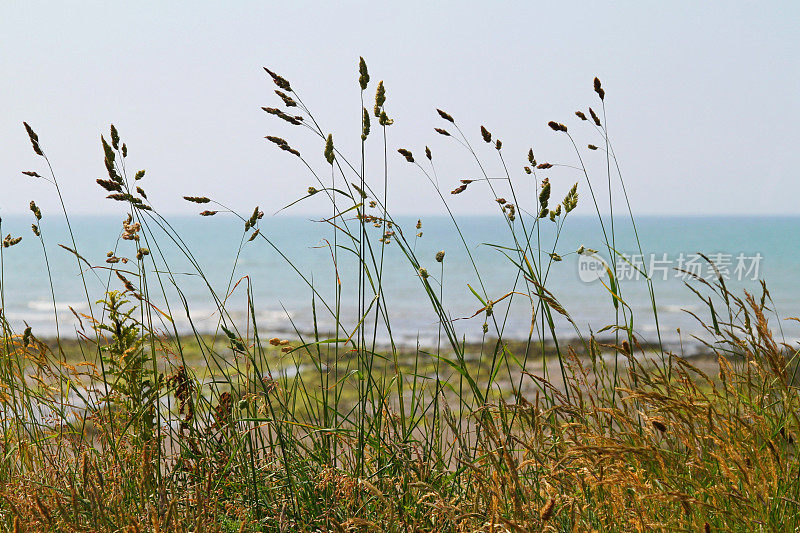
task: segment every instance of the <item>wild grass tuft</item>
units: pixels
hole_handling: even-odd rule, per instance
[[[415,253],[423,222],[406,228],[392,217],[389,205],[389,119],[384,81],[377,83],[372,131],[364,96],[371,81],[364,58],[358,63],[360,150],[354,158],[342,152],[287,79],[266,68],[280,102],[263,110],[310,136],[318,149],[303,155],[281,137],[266,135],[267,140],[299,159],[299,168],[313,180],[306,197],[324,194],[331,210],[318,229],[330,248],[331,271],[311,273],[275,245],[260,208],[231,209],[208,196],[183,196],[187,202],[212,205],[199,216],[230,216],[242,222],[238,252],[251,245],[277,255],[305,285],[313,312],[313,327],[282,339],[260,325],[249,276],[233,266],[226,286],[211,284],[194,252],[143,192],[144,170],[128,173],[128,149],[114,125],[100,144],[108,177],[96,182],[118,206],[122,228],[102,265],[86,260],[62,202],[71,245],[59,245],[74,257],[88,311],[76,315],[75,339],[58,330],[57,295],[51,285],[57,339],[43,339],[30,327],[18,334],[5,314],[0,315],[0,527],[4,531],[470,531],[790,530],[800,527],[800,463],[796,449],[800,434],[797,347],[774,340],[768,318],[772,312],[770,294],[733,294],[722,280],[697,279],[692,289],[708,308],[711,325],[698,321],[698,332],[705,332],[704,358],[690,358],[640,334],[614,269],[607,278],[610,340],[579,329],[547,280],[564,255],[595,252],[585,247],[565,251],[558,236],[582,198],[591,199],[609,260],[617,261],[615,219],[600,212],[604,180],[610,207],[630,212],[630,200],[611,197],[613,183],[623,183],[605,121],[606,93],[597,77],[593,85],[603,116],[577,111],[577,124],[547,123],[574,151],[574,160],[560,164],[537,161],[532,149],[509,166],[501,143],[482,125],[477,140],[465,134],[452,114],[436,109],[449,131],[432,125],[441,142],[453,142],[474,165],[474,176],[446,186],[428,146],[421,161],[407,148],[395,149],[424,178],[451,218],[452,238],[432,258]],[[516,269],[503,292],[491,293],[484,281],[491,275],[477,262],[451,206],[468,189],[496,208],[512,246],[492,244]],[[387,245],[397,247],[426,298],[418,304],[437,315],[438,341],[430,346],[406,346],[396,340],[392,327],[393,304],[383,289]],[[475,299],[475,319],[482,322],[482,342],[468,344],[444,297],[452,248],[463,246],[473,281],[465,288]],[[197,328],[168,250],[176,250],[192,267],[217,312],[212,333]],[[23,174],[49,182],[60,199],[59,180],[40,138],[28,123],[23,124],[41,168]],[[531,316],[528,338],[507,338],[505,325],[521,299]],[[3,255],[17,252],[22,237],[7,234],[0,249],[0,299],[24,287],[5,287]],[[577,170],[581,182],[566,186],[542,174],[557,166]],[[33,227],[48,266],[41,210],[32,201]],[[584,158],[600,155],[606,172],[594,176]],[[247,314],[232,313],[232,296],[243,295]],[[383,167],[368,168],[370,149],[383,155]],[[644,275],[657,325],[656,297],[646,270]],[[557,321],[574,325],[571,339],[558,334]],[[551,241],[543,239],[542,223],[557,228]],[[104,298],[92,302],[89,286],[101,286]],[[176,317],[189,317],[189,330],[178,330]],[[344,271],[355,273],[355,286],[344,286]],[[586,153],[578,148],[577,135],[591,140]],[[471,143],[480,139],[492,148],[486,155]]]

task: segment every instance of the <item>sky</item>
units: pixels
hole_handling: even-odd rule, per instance
[[[550,119],[567,124],[595,186],[601,211],[608,205],[605,155],[585,150],[586,143],[603,144],[590,125],[577,119],[573,111],[603,108],[592,90],[592,78],[599,76],[606,91],[606,123],[634,211],[638,214],[800,214],[800,135],[800,3],[796,2],[318,2],[195,2],[4,2],[0,8],[0,106],[0,215],[25,212],[33,199],[48,213],[59,206],[51,185],[20,174],[29,169],[45,175],[43,161],[34,155],[21,122],[28,121],[36,131],[58,177],[69,210],[75,214],[123,213],[122,206],[106,198],[94,179],[105,176],[100,138],[114,122],[129,149],[128,169],[147,169],[141,184],[154,206],[165,214],[193,213],[198,208],[179,199],[184,195],[206,195],[248,214],[256,204],[271,214],[304,195],[315,179],[301,162],[263,139],[278,134],[300,150],[324,180],[330,179],[321,141],[305,128],[291,126],[263,113],[261,106],[280,107],[264,65],[288,78],[325,132],[332,132],[337,146],[355,163],[360,157],[361,96],[357,82],[358,56],[366,58],[372,79],[365,95],[365,107],[372,109],[376,81],[384,80],[388,95],[386,110],[396,123],[386,129],[389,180],[388,205],[394,214],[425,215],[443,212],[443,205],[424,175],[395,152],[406,147],[421,161],[425,145],[431,148],[441,189],[449,191],[463,178],[477,177],[480,171],[469,151],[432,130],[445,125],[434,110],[441,107],[455,117],[491,177],[504,175],[497,153],[480,139],[482,124],[503,142],[503,155],[522,205],[531,203],[535,178],[521,172],[530,147],[539,161],[563,164],[536,176],[551,178],[555,197],[579,181],[580,213],[594,210],[577,156],[568,138],[547,128]],[[456,197],[445,195],[456,214],[482,214],[497,211],[491,191],[479,184]],[[376,123],[366,143],[366,180],[380,190],[383,182],[383,137]],[[329,211],[321,195],[292,206],[288,213],[307,215]],[[615,180],[611,190],[619,203],[621,190]]]

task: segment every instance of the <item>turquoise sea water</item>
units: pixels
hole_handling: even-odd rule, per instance
[[[632,263],[655,267],[653,279],[662,338],[673,343],[681,339],[689,346],[702,329],[687,311],[709,321],[710,309],[683,285],[688,278],[673,269],[683,267],[707,277],[712,272],[693,253],[702,252],[718,261],[729,288],[735,291],[746,289],[761,297],[761,285],[753,276],[765,279],[779,314],[784,317],[800,315],[800,246],[800,217],[642,217],[636,219],[644,256],[640,260],[629,219],[615,219],[615,249]],[[282,256],[260,238],[245,244],[237,259],[243,223],[220,214],[215,217],[167,217],[194,255],[220,299],[229,293],[227,307],[241,328],[247,327],[247,286],[252,290],[260,334],[268,335],[312,330],[315,303],[318,328],[329,332],[334,324],[320,297],[333,307],[334,270],[331,248],[333,233],[329,225],[298,216],[265,216],[259,230],[276,245],[321,295],[313,302],[311,288]],[[415,237],[417,218],[398,218],[437,291],[442,280],[443,301],[451,317],[458,318],[456,329],[467,340],[481,339],[484,316],[467,319],[482,306],[467,285],[495,300],[513,290],[525,293],[525,286],[503,250],[489,245],[509,246],[513,242],[502,218],[477,216],[458,219],[479,270],[476,274],[450,218],[423,217],[421,238]],[[611,295],[599,280],[585,282],[579,271],[578,246],[596,249],[607,261],[609,256],[597,218],[576,216],[567,220],[555,250],[564,260],[551,264],[545,285],[569,312],[581,333],[615,322]],[[55,333],[56,324],[41,244],[30,231],[31,216],[4,216],[1,232],[25,236],[21,244],[3,250],[4,308],[9,321],[20,332],[28,323],[40,337]],[[148,278],[154,305],[171,314],[179,332],[190,332],[190,321],[202,332],[213,331],[219,319],[213,297],[188,259],[151,223],[159,242],[140,243],[150,248],[161,272],[166,261],[175,275]],[[416,272],[394,242],[385,247],[383,283],[394,340],[401,343],[430,342],[437,336],[438,322]],[[56,298],[59,330],[73,335],[78,323],[69,308],[88,315],[88,305],[74,256],[57,245],[72,245],[62,219],[52,215],[42,221]],[[91,302],[100,298],[109,279],[105,255],[115,248],[118,256],[134,257],[135,248],[130,241],[120,241],[121,217],[71,217],[80,254],[99,269],[85,270]],[[646,284],[641,278],[622,280],[622,297],[635,315],[634,326],[643,340],[656,340],[656,330]],[[495,306],[495,318],[508,338],[526,338],[531,328],[530,299],[516,294],[507,313],[508,299]],[[342,247],[338,254],[338,269],[343,289],[342,310],[352,328],[357,313],[356,262],[352,253]],[[555,225],[543,219],[539,233],[543,247],[532,254],[546,262],[553,243]],[[772,329],[790,341],[800,338],[798,322],[771,320]],[[635,278],[636,270],[618,254],[618,271],[623,278]],[[577,334],[574,327],[559,317],[558,332],[571,338]],[[438,250],[445,250],[444,273],[434,257]],[[380,326],[377,336],[386,341],[389,333]],[[113,276],[109,286],[120,290],[122,284]],[[380,229],[369,227],[377,246]],[[164,320],[157,329],[167,332],[171,326]],[[190,311],[183,310],[177,287]],[[119,267],[135,270],[134,262]]]

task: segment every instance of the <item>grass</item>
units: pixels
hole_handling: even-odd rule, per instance
[[[91,265],[80,253],[78,234],[61,247],[74,256],[88,302],[76,338],[39,339],[33,330],[15,331],[3,314],[0,366],[0,528],[5,531],[467,531],[792,530],[800,526],[800,466],[795,448],[799,430],[796,348],[774,339],[768,322],[773,306],[765,284],[761,295],[731,293],[723,280],[696,279],[692,288],[707,307],[705,356],[691,359],[639,334],[634,324],[658,318],[652,282],[643,271],[652,305],[652,317],[635,317],[615,276],[617,217],[602,216],[601,203],[634,218],[605,121],[605,91],[595,78],[598,109],[576,112],[578,128],[553,121],[548,126],[574,148],[579,183],[558,193],[545,174],[556,164],[537,160],[531,149],[520,172],[507,165],[501,142],[482,126],[477,142],[485,141],[491,160],[446,110],[434,131],[460,146],[475,163],[476,177],[442,190],[433,153],[425,146],[424,159],[405,147],[396,152],[427,179],[453,221],[453,242],[463,245],[472,266],[476,316],[483,318],[484,341],[467,345],[443,298],[448,262],[446,253],[419,258],[412,241],[419,228],[397,225],[389,208],[388,132],[392,123],[383,82],[376,84],[375,106],[365,104],[371,79],[363,58],[359,64],[362,131],[358,156],[348,160],[287,80],[265,68],[284,107],[264,107],[267,113],[316,140],[318,152],[309,157],[278,136],[266,137],[315,179],[306,196],[325,195],[331,210],[319,231],[330,242],[331,270],[322,277],[293,263],[262,231],[260,209],[241,214],[205,196],[184,196],[204,209],[201,216],[237,216],[243,225],[239,246],[261,246],[280,257],[307,284],[316,323],[331,318],[333,331],[297,329],[291,338],[270,338],[260,329],[248,278],[233,270],[225,288],[209,284],[196,258],[166,218],[150,205],[143,187],[146,172],[129,170],[127,148],[114,125],[102,145],[108,179],[96,180],[120,206],[125,227],[104,265]],[[567,253],[594,253],[562,250],[557,239],[580,198],[590,198],[603,234],[603,252],[611,267],[607,274],[609,321],[600,338],[577,327],[569,339],[558,336],[556,323],[573,320],[547,285],[549,273]],[[487,194],[505,223],[512,246],[495,246],[517,269],[503,294],[489,294],[450,204],[475,189]],[[381,290],[386,246],[398,247],[439,322],[439,342],[431,346],[404,347],[393,340],[390,302]],[[195,269],[220,317],[216,333],[177,330],[171,317],[192,315],[166,251],[177,250]],[[531,327],[528,339],[506,339],[505,324],[514,301],[529,302]],[[25,174],[49,181],[60,199],[59,180],[33,128],[24,124],[41,168]],[[599,176],[587,168],[574,128],[589,136],[605,163]],[[225,303],[234,289],[248,294],[248,319],[234,322]],[[0,250],[0,296],[26,288],[5,286],[1,261],[21,241],[9,234]],[[32,201],[33,232],[47,254],[45,218]],[[384,156],[381,174],[365,171],[368,147]],[[339,272],[357,271],[355,286],[343,287]],[[91,301],[89,285],[102,284],[104,300]],[[344,317],[342,302],[356,302],[357,317]],[[540,228],[554,224],[556,238],[545,243]],[[532,196],[520,183],[536,183]],[[52,287],[50,268],[41,278]],[[611,196],[619,183],[624,197]]]

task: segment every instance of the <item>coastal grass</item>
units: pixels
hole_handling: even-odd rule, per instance
[[[774,307],[765,283],[760,294],[733,294],[721,275],[711,280],[696,277],[690,287],[706,306],[697,316],[697,342],[703,345],[703,357],[691,357],[662,343],[654,289],[646,268],[641,271],[651,299],[652,316],[635,318],[616,273],[619,210],[635,222],[606,124],[605,90],[595,78],[596,108],[576,112],[578,128],[553,121],[547,125],[574,149],[575,161],[561,164],[537,160],[532,149],[519,167],[507,164],[501,141],[483,125],[470,136],[450,113],[439,109],[435,133],[457,144],[475,164],[475,176],[443,189],[432,150],[397,149],[400,158],[426,178],[454,225],[448,246],[463,246],[474,277],[466,289],[476,298],[473,320],[483,320],[483,341],[468,343],[444,296],[448,265],[447,248],[432,257],[418,257],[414,243],[422,227],[401,227],[390,214],[389,132],[393,123],[383,81],[373,85],[363,57],[358,65],[360,149],[352,159],[338,149],[333,133],[321,126],[288,80],[266,68],[282,106],[263,109],[289,129],[311,135],[319,150],[305,155],[280,136],[265,137],[312,178],[306,198],[324,194],[331,209],[318,230],[331,251],[330,272],[308,272],[273,243],[259,207],[240,213],[206,196],[184,196],[202,209],[201,216],[237,216],[243,227],[227,285],[215,286],[205,277],[198,256],[146,197],[144,170],[130,171],[127,148],[114,125],[101,145],[108,178],[96,181],[120,207],[121,232],[102,265],[86,260],[61,202],[71,242],[57,244],[74,258],[86,299],[86,312],[76,313],[75,337],[61,329],[49,265],[41,279],[51,287],[57,338],[40,338],[30,327],[17,332],[3,313],[0,367],[0,528],[4,531],[752,531],[793,530],[800,526],[798,348],[775,338],[770,322]],[[261,328],[249,276],[234,265],[246,245],[277,255],[305,283],[313,310],[313,328],[277,336]],[[598,333],[581,329],[548,286],[548,277],[567,254],[605,256],[609,324]],[[451,206],[465,192],[487,195],[507,229],[508,244],[487,243],[516,267],[505,292],[490,294],[484,282],[489,275],[475,259]],[[391,303],[382,289],[388,246],[397,247],[428,300],[418,303],[438,316],[438,342],[413,347],[394,341]],[[218,321],[212,332],[198,328],[167,250],[178,251],[204,285]],[[563,250],[558,237],[581,198],[591,201],[603,238],[595,249]],[[34,129],[24,124],[40,167],[23,174],[50,182],[60,200],[59,180]],[[504,327],[519,300],[531,314],[528,338],[507,338]],[[580,181],[557,192],[546,173],[558,166],[574,169]],[[48,217],[31,201],[32,231],[45,255]],[[26,288],[5,286],[2,257],[15,252],[21,236],[7,235],[0,250],[0,296]],[[588,151],[603,157],[605,172],[596,177],[584,163]],[[230,295],[246,295],[246,318],[233,312]],[[382,153],[383,168],[367,170],[367,149]],[[636,326],[649,320],[657,324],[655,337],[645,339]],[[355,286],[343,287],[343,271],[356,272]],[[564,321],[575,329],[568,339],[557,333]],[[188,317],[190,331],[178,330],[175,317]],[[100,284],[105,297],[93,302],[91,287]],[[556,228],[553,240],[542,238],[545,223]],[[593,141],[581,149],[577,137]]]

